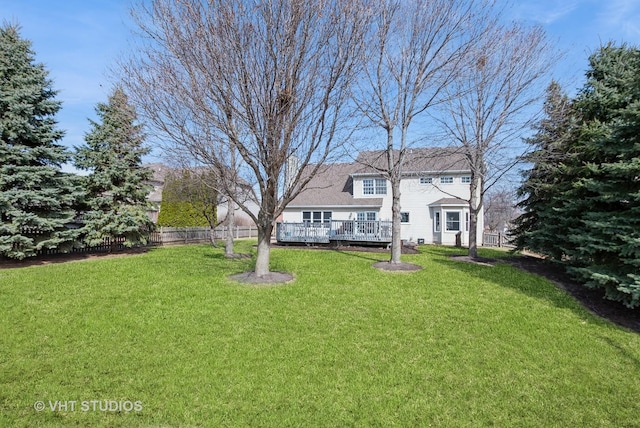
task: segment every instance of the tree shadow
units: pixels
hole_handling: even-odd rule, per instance
[[[125,257],[155,252],[158,247],[147,246],[141,247],[127,248],[111,252],[107,251],[98,251],[88,252],[74,251],[66,253],[62,253],[46,255],[39,255],[20,260],[0,258],[0,269],[4,269],[21,268],[33,266],[40,266],[54,264],[66,263],[74,261],[91,260],[100,260],[104,259]]]
[[[384,261],[384,259],[381,259],[367,255],[372,253],[361,252],[358,252],[354,250],[354,252],[339,250],[333,250],[337,253],[338,253],[352,257],[377,262]]]
[[[584,321],[601,326],[608,325],[604,319],[583,305],[569,293],[545,277],[519,268],[509,263],[505,260],[496,259],[492,265],[475,264],[452,258],[443,259],[434,257],[433,261],[447,268],[456,270],[471,276],[497,285],[504,288],[513,290],[529,297],[546,301],[558,308],[570,310]],[[531,276],[550,282],[551,287],[541,287],[538,281],[531,281]],[[503,267],[508,267],[513,274],[507,274]]]

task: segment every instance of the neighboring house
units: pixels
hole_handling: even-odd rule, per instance
[[[151,164],[143,165],[145,167],[152,170],[153,174],[151,179],[148,183],[153,187],[150,193],[147,197],[147,201],[151,202],[151,206],[147,213],[150,219],[156,224],[158,220],[158,216],[162,199],[162,193],[166,176],[171,170],[171,168],[161,163],[155,163]]]
[[[147,197],[153,207],[147,212],[152,221],[157,222],[162,200],[162,194],[166,178],[168,174],[174,171],[174,169],[161,163],[151,163],[144,166],[152,170],[154,174],[148,183],[154,187]],[[238,207],[235,212],[234,220],[237,225],[254,225],[253,220],[243,211]],[[227,204],[223,203],[218,206],[218,219],[221,220],[226,216],[227,210]],[[248,200],[245,203],[255,215],[258,211],[258,207],[256,203]],[[251,192],[248,185],[239,184],[238,186],[242,194],[249,196]]]
[[[400,187],[401,195],[401,239],[414,242],[454,245],[459,233],[463,246],[469,242],[469,222],[470,170],[464,156],[451,149],[414,149],[407,153]],[[283,223],[302,223],[328,226],[332,220],[351,220],[355,222],[392,221],[392,204],[391,185],[379,171],[384,168],[386,161],[386,151],[368,151],[360,153],[355,163],[324,164],[319,174],[312,179],[306,189],[287,206],[281,218]],[[477,229],[482,237],[483,216],[480,212]]]

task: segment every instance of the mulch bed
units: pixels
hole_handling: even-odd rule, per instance
[[[373,267],[380,270],[395,272],[414,272],[422,269],[421,266],[409,263],[392,263],[388,261],[382,261],[374,264]]]
[[[258,285],[283,285],[291,282],[294,280],[294,276],[290,274],[282,272],[270,272],[269,274],[262,276],[258,276],[253,272],[246,272],[232,275],[228,277],[235,281],[243,284]]]

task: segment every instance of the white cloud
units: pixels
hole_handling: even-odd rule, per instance
[[[608,30],[613,33],[621,35],[621,41],[629,41],[635,44],[640,40],[640,2],[637,0],[609,0],[601,5],[603,9],[599,15],[599,19],[602,25]]]
[[[575,10],[583,0],[567,0],[560,2],[556,0],[545,0],[541,1],[533,2],[526,1],[515,5],[515,19],[520,20],[532,21],[541,24],[546,25],[551,24],[561,19]]]

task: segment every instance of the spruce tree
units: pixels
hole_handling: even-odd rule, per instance
[[[523,160],[531,164],[531,168],[523,172],[524,181],[518,190],[518,197],[523,198],[517,205],[523,212],[514,222],[514,227],[511,232],[517,249],[526,249],[546,255],[555,260],[561,260],[566,250],[566,240],[557,238],[566,232],[569,219],[564,216],[565,204],[564,192],[571,186],[572,179],[567,174],[573,162],[570,147],[575,126],[575,117],[570,100],[555,80],[547,87],[543,118],[533,126],[535,134],[524,141],[532,147]]]
[[[590,287],[603,287],[608,298],[618,300],[631,307],[640,306],[640,49],[633,47],[608,45],[603,47],[590,57],[590,68],[587,73],[587,83],[576,99],[575,106],[582,118],[580,132],[573,148],[579,159],[575,167],[573,186],[566,196],[568,212],[578,213],[568,233],[567,239],[571,244],[566,256],[571,266],[569,270],[580,280]]]
[[[55,115],[61,109],[61,103],[55,99],[57,93],[52,87],[52,83],[43,65],[37,63],[29,41],[21,38],[17,26],[8,25],[0,28],[0,255],[20,259],[34,255],[39,251],[51,248],[68,249],[73,243],[77,232],[65,226],[74,219],[75,213],[73,207],[81,193],[73,175],[61,172],[61,165],[69,160],[71,156],[64,146],[58,144],[64,133],[56,127]]]
[[[152,171],[142,166],[142,157],[151,151],[144,144],[145,137],[133,106],[129,103],[127,95],[121,88],[116,87],[108,99],[108,103],[98,103],[96,110],[100,122],[90,120],[91,130],[85,137],[86,145],[77,149],[76,158],[76,167],[91,171],[85,180],[88,210],[84,215],[83,240],[90,245],[97,245],[103,243],[105,239],[110,239],[114,250],[116,238],[124,238],[123,245],[129,247],[139,244],[146,244],[153,225],[147,214],[148,205],[147,196],[152,188],[148,183],[152,175]]]

